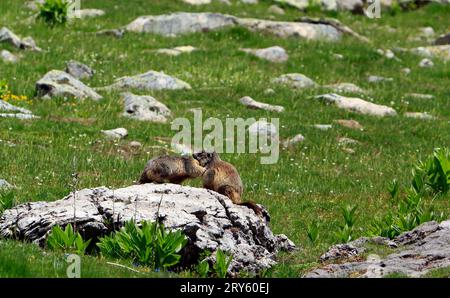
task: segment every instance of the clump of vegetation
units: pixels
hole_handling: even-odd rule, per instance
[[[27,96],[19,95],[15,95],[10,89],[8,82],[5,80],[0,80],[0,99],[8,102],[9,101],[19,101],[26,102],[30,104],[32,103],[28,98]]]
[[[79,232],[75,233],[73,229],[71,224],[68,224],[64,230],[58,225],[53,227],[51,232],[47,239],[47,244],[49,249],[54,250],[70,251],[74,251],[79,254],[84,254],[90,243],[91,239],[85,241],[82,237]]]
[[[66,0],[45,0],[44,4],[38,4],[39,13],[38,14],[38,18],[43,20],[47,23],[53,26],[59,24],[66,24],[68,19],[68,11],[70,2]]]
[[[166,269],[178,264],[181,258],[180,251],[187,243],[187,239],[181,231],[167,231],[163,225],[143,221],[140,227],[132,220],[125,223],[121,230],[111,235],[101,238],[97,245],[100,249],[102,255],[118,259],[121,258],[130,259],[135,263],[145,266],[149,266],[155,269]]]
[[[354,239],[354,232],[353,228],[356,221],[355,213],[357,208],[357,206],[346,206],[345,208],[341,206],[341,211],[344,221],[343,225],[340,225],[338,230],[335,234],[336,240],[341,243],[346,243]]]
[[[229,255],[220,249],[216,251],[216,261],[214,264],[213,268],[215,272],[215,276],[219,278],[223,278],[227,277],[228,269],[232,261],[233,257],[232,255]]]
[[[307,228],[307,236],[310,241],[314,244],[317,240],[319,237],[319,226],[317,222],[315,221],[308,225]]]
[[[443,194],[447,194],[450,186],[450,153],[448,149],[436,149],[432,155],[423,162],[419,161],[414,167],[413,172],[413,177],[411,185],[403,197],[401,196],[400,187],[397,181],[393,181],[390,185],[388,190],[391,196],[391,210],[383,217],[374,221],[371,226],[368,234],[371,236],[381,236],[391,238],[391,239],[428,221],[441,221],[445,219],[444,212],[435,212],[433,204],[434,200],[438,198]]]

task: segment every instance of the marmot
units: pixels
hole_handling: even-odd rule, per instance
[[[205,172],[205,168],[201,167],[197,160],[189,156],[170,156],[166,155],[151,159],[146,165],[137,184],[154,183],[163,183],[167,182],[176,184],[180,184],[187,179],[200,177]]]
[[[198,160],[200,166],[205,168],[205,171],[202,177],[203,181],[203,187],[217,192],[230,198],[234,204],[246,206],[254,211],[259,216],[264,216],[268,219],[268,214],[262,212],[264,210],[253,202],[242,202],[241,197],[244,189],[242,181],[236,168],[229,163],[221,160],[217,152],[211,152],[201,151],[201,152],[193,154],[194,159]]]

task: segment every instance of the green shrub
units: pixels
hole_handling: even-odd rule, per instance
[[[70,2],[67,0],[45,0],[44,4],[38,4],[39,13],[38,14],[38,18],[43,20],[47,23],[51,25],[63,24],[67,23],[68,17],[68,10]]]
[[[74,251],[79,254],[84,254],[91,241],[91,240],[84,241],[82,237],[78,232],[76,234],[74,231],[71,224],[68,224],[64,230],[58,225],[54,226],[50,234],[47,239],[47,244],[49,249],[54,250],[70,251]]]
[[[446,148],[441,149],[439,148],[434,150],[433,154],[424,161],[420,161],[414,166],[413,173],[413,178],[412,185],[416,191],[416,192],[421,193],[430,189],[435,194],[447,194],[450,188],[450,150]]]
[[[203,260],[199,262],[196,268],[197,273],[199,277],[203,278],[208,277],[209,271],[210,271],[210,267],[208,261],[204,259]]]
[[[335,232],[336,241],[340,243],[346,243],[354,239],[353,227],[356,220],[355,215],[355,211],[356,213],[357,206],[348,206],[344,208],[342,206],[341,208],[341,212],[344,220],[344,224],[339,226],[339,228],[337,232]]]
[[[220,249],[216,251],[216,262],[215,262],[213,267],[215,272],[215,275],[219,278],[224,278],[227,276],[228,270],[233,258],[233,256],[231,255],[226,254],[225,252]]]
[[[187,238],[179,231],[174,232],[165,230],[163,225],[143,221],[140,227],[132,220],[125,223],[124,227],[119,231],[111,235],[101,238],[97,245],[103,255],[115,258],[123,258],[130,259],[134,262],[144,266],[149,266],[156,269],[162,268],[166,269],[179,263],[182,256],[178,254],[187,243]]]
[[[315,243],[317,240],[319,236],[319,225],[314,220],[314,222],[307,226],[307,236],[309,240],[313,243]]]

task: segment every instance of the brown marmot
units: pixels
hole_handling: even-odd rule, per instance
[[[146,165],[137,184],[154,183],[165,183],[167,182],[176,184],[180,184],[187,179],[191,179],[199,177],[205,172],[205,168],[201,167],[197,160],[189,156],[172,156],[166,155],[151,159]]]
[[[251,209],[259,216],[263,216],[269,219],[267,213],[262,211],[263,209],[253,202],[242,202],[241,198],[244,189],[242,181],[236,168],[231,164],[221,160],[217,152],[212,152],[201,151],[201,152],[192,154],[194,159],[198,160],[200,166],[205,168],[205,171],[202,177],[203,181],[203,187],[217,192],[230,198],[233,203],[236,204],[245,206]]]

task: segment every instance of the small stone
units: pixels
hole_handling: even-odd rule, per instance
[[[16,118],[22,120],[29,120],[41,118],[32,114],[16,113],[0,113],[0,118]]]
[[[284,9],[283,9],[280,7],[276,5],[272,5],[268,8],[268,12],[273,14],[284,15],[285,13]]]
[[[433,120],[437,119],[433,116],[425,112],[406,112],[404,115],[409,118],[412,118],[424,120]]]
[[[339,83],[335,84],[322,86],[325,88],[328,88],[333,90],[334,92],[341,93],[347,93],[364,94],[366,93],[365,90],[364,90],[358,86],[352,83]]]
[[[344,59],[344,56],[341,54],[334,53],[333,56],[335,59],[340,60]]]
[[[17,48],[22,49],[27,49],[35,51],[40,51],[42,50],[38,47],[37,47],[34,41],[31,37],[27,37],[23,39],[20,38],[6,27],[2,27],[0,30],[0,43],[4,42],[8,43]]]
[[[422,27],[424,28],[420,28],[421,32],[421,36],[428,38],[434,37],[435,36],[435,32],[433,28],[431,27]]]
[[[0,53],[0,58],[6,63],[17,63],[19,59],[19,58],[10,52],[6,50],[1,50]]]
[[[332,125],[330,124],[317,124],[313,125],[313,127],[318,129],[321,130],[325,131],[331,129],[332,127]]]
[[[434,95],[426,94],[413,93],[409,93],[404,95],[407,97],[414,98],[414,99],[418,99],[431,100],[435,98]]]
[[[349,120],[342,119],[333,121],[344,127],[357,130],[363,130],[363,127],[358,121],[354,120]]]
[[[293,146],[304,141],[305,139],[305,137],[301,134],[299,134],[295,136],[294,137],[287,140],[283,142],[283,147],[286,148]]]
[[[105,15],[105,11],[104,11],[100,9],[80,9],[75,11],[74,16],[78,18],[84,19],[85,18],[90,18],[97,17]]]
[[[388,77],[390,78],[379,76],[372,75],[368,77],[368,82],[373,83],[387,82],[391,82],[395,79]]]
[[[340,137],[336,139],[338,140],[337,141],[339,145],[353,145],[360,144],[360,142],[351,138],[345,137]]]
[[[76,61],[72,60],[71,60],[67,62],[66,63],[66,72],[73,76],[74,78],[79,79],[91,79],[94,75],[95,73],[96,72],[86,65]]]
[[[0,189],[6,189],[13,188],[13,186],[5,180],[4,179],[0,179]]]
[[[188,46],[181,46],[170,49],[158,49],[154,52],[156,52],[160,54],[164,54],[172,56],[177,56],[184,53],[190,53],[198,49],[194,48],[196,47]]]
[[[101,132],[108,137],[114,139],[121,139],[126,137],[127,135],[128,137],[128,133],[127,129],[123,128],[115,128],[117,129],[106,130],[102,130]]]
[[[275,94],[275,91],[271,88],[269,88],[265,90],[264,93],[266,95],[270,95]]]
[[[274,47],[270,47],[262,49],[249,49],[245,48],[241,49],[240,50],[266,60],[276,63],[280,63],[285,62],[287,61],[289,57],[286,51],[282,47],[276,46],[272,46]]]
[[[124,116],[132,118],[137,120],[144,121],[149,121],[159,123],[163,123],[167,122],[167,117],[170,117],[171,113],[168,107],[154,98],[150,96],[145,96],[137,95],[127,92],[122,94],[125,109]]]
[[[292,88],[297,89],[309,88],[316,87],[319,85],[316,83],[311,79],[302,74],[296,73],[289,73],[291,74],[286,74],[279,76],[281,77],[276,78],[271,81],[272,83],[277,84],[285,85]]]
[[[143,145],[139,142],[137,141],[133,141],[131,142],[130,142],[129,146],[135,149],[141,148],[142,146]]]
[[[409,68],[402,68],[402,70],[401,70],[404,74],[409,75],[411,73],[411,69]]]
[[[434,63],[429,59],[427,58],[425,58],[420,61],[419,66],[423,68],[430,68],[434,66]]]
[[[265,103],[258,102],[254,100],[250,97],[249,96],[245,96],[239,100],[241,104],[253,109],[260,109],[275,112],[279,112],[279,113],[284,111],[284,107],[276,105],[272,105]]]

